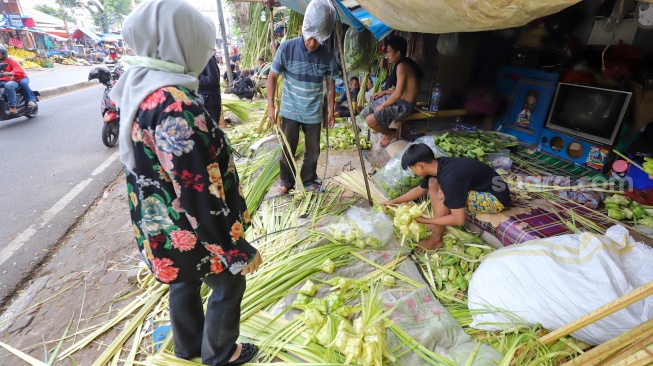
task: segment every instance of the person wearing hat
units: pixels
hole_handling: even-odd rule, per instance
[[[335,79],[341,76],[331,48],[325,44],[331,33],[335,22],[335,10],[330,2],[312,1],[308,6],[303,25],[299,30],[303,33],[298,37],[281,43],[271,66],[267,81],[268,116],[273,123],[277,124],[274,101],[278,76],[283,76],[283,91],[279,115],[281,119],[281,128],[288,142],[290,150],[285,147],[280,159],[280,175],[281,185],[278,193],[286,193],[295,187],[296,172],[289,159],[294,159],[301,130],[305,134],[305,153],[300,174],[301,183],[308,191],[320,191],[322,188],[316,172],[320,149],[320,135],[324,119],[323,108],[324,84],[327,84],[328,106],[327,127],[332,128],[335,123]],[[312,18],[307,15],[320,6],[320,26],[308,23]]]
[[[213,22],[185,0],[149,0],[142,3],[128,16],[123,25],[123,38],[133,49],[136,56],[123,58],[123,62],[129,66],[109,94],[120,109],[121,123],[119,135],[120,157],[125,169],[132,225],[140,254],[158,281],[169,285],[169,308],[175,355],[183,360],[201,357],[202,363],[214,366],[235,366],[250,362],[259,351],[254,344],[239,343],[241,304],[246,285],[245,275],[254,272],[262,262],[260,254],[243,236],[250,220],[228,137],[199,105],[196,93],[199,83],[198,77],[212,56],[216,30]],[[203,282],[212,290],[204,309],[200,292]]]

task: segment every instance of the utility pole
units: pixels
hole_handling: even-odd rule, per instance
[[[223,43],[223,51],[225,59],[226,70],[227,72],[229,87],[233,84],[233,76],[230,65],[230,60],[226,32],[225,23],[223,13],[222,4],[222,0],[216,0],[217,5],[217,9],[220,25],[220,29],[222,37]]]
[[[59,0],[60,10],[61,8],[62,17],[68,40],[70,53],[71,52],[75,51],[73,42],[69,31],[68,24],[65,13],[62,0]]]

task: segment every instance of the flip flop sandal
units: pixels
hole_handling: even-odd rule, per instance
[[[243,343],[242,346],[241,352],[238,358],[233,361],[228,362],[224,365],[229,366],[237,366],[242,365],[251,361],[257,355],[259,351],[258,347],[253,344],[247,343]]]
[[[324,192],[324,187],[322,187],[322,185],[315,183],[312,184],[304,187],[307,191],[318,193]]]

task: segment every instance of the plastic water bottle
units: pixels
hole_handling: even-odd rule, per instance
[[[440,85],[441,84],[437,83],[435,89],[432,91],[431,100],[429,111],[432,112],[436,112],[439,110],[438,107],[439,101],[441,96]]]

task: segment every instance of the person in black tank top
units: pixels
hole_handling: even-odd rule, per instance
[[[465,224],[466,214],[473,215],[480,213],[498,213],[511,205],[510,191],[506,183],[496,171],[484,163],[474,159],[462,158],[441,157],[436,159],[431,148],[424,144],[416,144],[410,146],[405,152],[402,158],[402,169],[409,168],[417,175],[423,178],[420,186],[414,188],[405,194],[383,204],[397,204],[412,201],[429,194],[434,215],[433,218],[420,217],[415,219],[416,222],[434,226],[430,237],[419,243],[424,249],[431,250],[442,246],[442,236],[446,226],[459,226]]]

